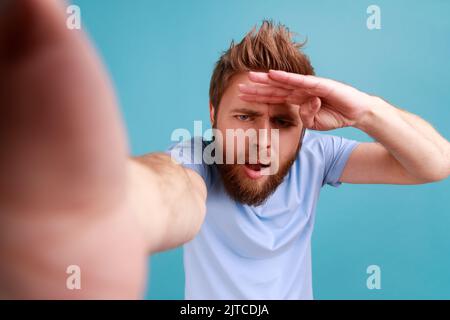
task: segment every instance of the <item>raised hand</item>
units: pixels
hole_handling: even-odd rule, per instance
[[[241,84],[240,89],[241,93],[240,98],[245,101],[273,104],[291,104],[299,106],[299,113],[305,127],[312,129],[325,131],[348,126],[356,126],[363,118],[373,102],[373,97],[345,84],[333,80],[307,75],[308,76],[275,70],[271,70],[267,73],[261,72],[249,72],[249,78],[254,84]]]

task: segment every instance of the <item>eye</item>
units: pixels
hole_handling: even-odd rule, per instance
[[[243,121],[247,121],[251,120],[250,116],[246,115],[239,115],[235,116],[238,120]]]
[[[272,120],[275,125],[282,127],[287,127],[291,126],[291,123],[290,122],[285,120],[285,119],[280,118],[276,118]]]

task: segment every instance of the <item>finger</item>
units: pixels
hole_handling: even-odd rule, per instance
[[[257,84],[239,84],[239,88],[240,92],[244,94],[255,95],[266,96],[281,97],[285,97],[291,94],[292,94],[292,90],[274,87],[269,85]]]
[[[300,90],[293,90],[291,95],[289,95],[286,99],[289,103],[299,105],[301,105],[305,103],[313,97],[314,96],[312,96],[304,91]]]
[[[321,102],[320,98],[316,97],[310,99],[306,102],[304,104],[300,105],[299,112],[301,118],[304,126],[307,128],[313,128],[314,126],[314,118],[317,114],[319,111],[321,106]]]
[[[28,56],[35,53],[37,50],[46,46],[52,45],[56,42],[67,38],[68,31],[65,24],[65,20],[64,9],[61,1],[57,0],[36,1],[32,0],[12,0],[6,1],[0,0],[0,57],[3,62],[12,62]]]
[[[270,70],[268,76],[272,80],[286,85],[305,90],[309,94],[325,98],[329,96],[334,92],[337,87],[345,85],[332,80],[309,75],[304,75],[292,73],[276,70]]]
[[[308,99],[313,95],[307,93],[305,90],[292,87],[293,86],[287,86],[273,80],[269,79],[268,74],[261,72],[250,72],[249,78],[256,84],[259,84],[265,86],[269,86],[272,88],[276,88],[280,90],[280,96],[282,96],[282,93],[291,93],[288,95],[298,97],[299,102],[295,104],[298,104],[304,103]],[[253,93],[247,93],[250,94],[255,94]]]
[[[246,94],[240,94],[238,97],[244,101],[249,102],[261,103],[268,104],[281,104],[286,103],[286,98],[284,97],[269,97],[256,95]]]
[[[275,81],[270,78],[269,79],[269,74],[264,72],[256,72],[250,71],[248,75],[249,79],[253,82],[261,84],[271,85],[271,86],[285,89],[289,89],[292,90],[297,88],[294,86],[289,85],[276,81]]]

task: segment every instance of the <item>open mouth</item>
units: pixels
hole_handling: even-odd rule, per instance
[[[270,164],[265,164],[261,163],[251,164],[247,163],[244,165],[244,169],[248,177],[252,179],[257,179],[261,177],[262,176],[261,171],[270,167]]]

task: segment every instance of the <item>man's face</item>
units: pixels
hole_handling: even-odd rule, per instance
[[[222,97],[219,107],[215,109],[211,107],[211,118],[214,128],[222,132],[223,143],[218,142],[218,147],[223,149],[223,157],[225,164],[217,164],[226,189],[232,198],[239,202],[251,205],[260,205],[273,193],[289,170],[296,157],[299,147],[301,134],[303,126],[299,113],[298,106],[287,104],[266,104],[242,101],[239,97],[240,91],[237,85],[251,83],[246,73],[241,73],[234,76],[231,83]],[[236,135],[231,141],[227,139],[226,131],[230,129],[237,133],[240,129],[247,132],[256,132],[256,139],[244,138],[245,143],[238,143]],[[245,164],[240,164],[236,161],[241,155],[245,160]],[[235,160],[231,164],[225,160],[231,158]],[[274,134],[278,133],[278,139],[274,139]],[[256,158],[250,158],[251,154],[256,155]]]

